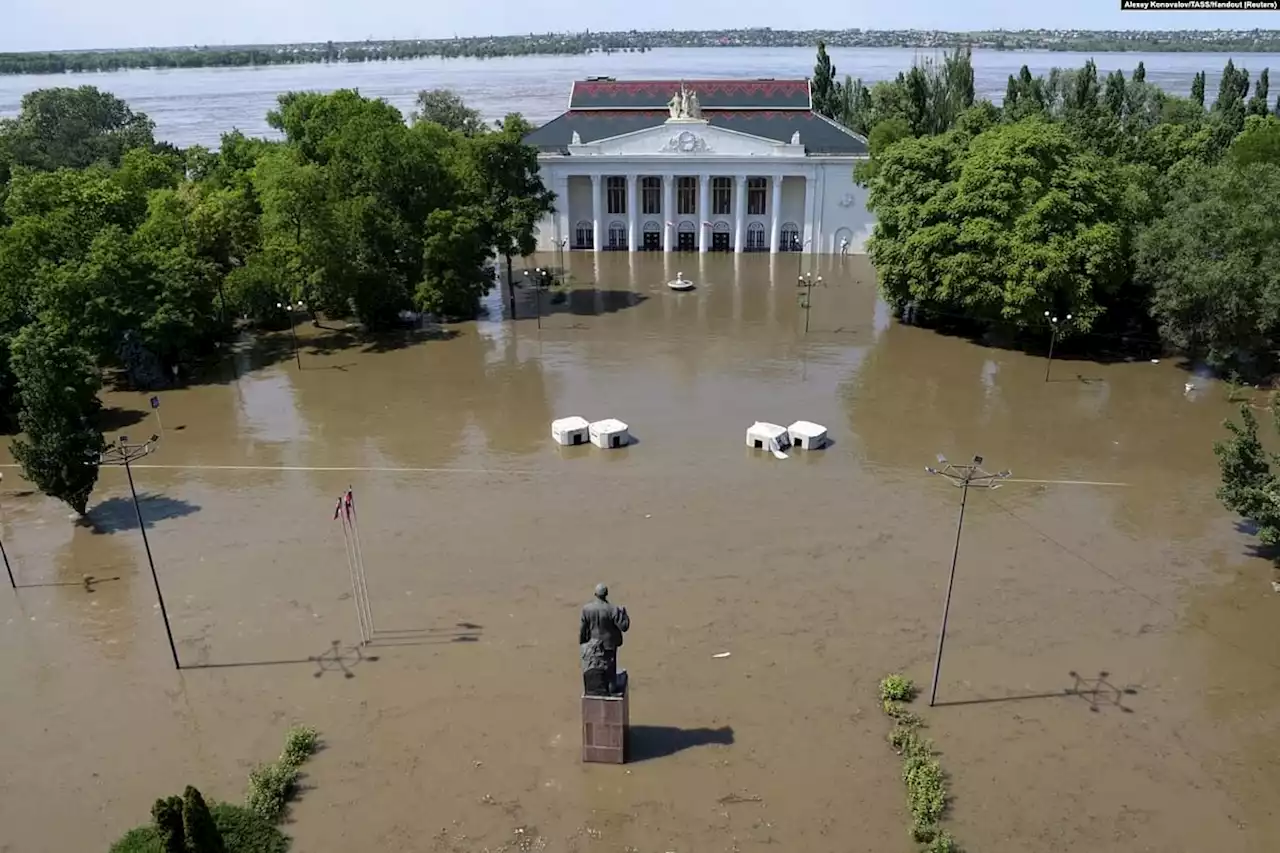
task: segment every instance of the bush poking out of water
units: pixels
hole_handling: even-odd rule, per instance
[[[312,727],[304,725],[299,725],[291,728],[286,735],[285,747],[280,761],[293,767],[298,767],[314,754],[318,747],[319,741],[318,731]]]
[[[910,702],[916,697],[917,690],[913,682],[908,678],[899,674],[891,674],[880,681],[880,696],[883,702]]]
[[[264,819],[274,822],[279,821],[283,816],[288,803],[296,790],[298,775],[297,767],[278,761],[260,765],[249,772],[246,805]]]
[[[260,765],[250,772],[246,803],[248,807],[265,819],[276,822],[283,817],[289,801],[297,791],[299,768],[319,747],[319,736],[316,729],[302,724],[291,728],[286,735],[284,750],[276,762]]]
[[[289,839],[274,825],[245,807],[224,803],[215,803],[209,808],[213,822],[228,853],[289,853]],[[166,853],[155,826],[147,825],[131,830],[111,847],[109,853]]]
[[[954,839],[939,826],[947,807],[946,779],[931,742],[920,735],[924,722],[905,705],[916,696],[917,691],[912,681],[900,675],[889,675],[879,684],[883,711],[895,722],[889,736],[890,744],[903,760],[902,776],[907,790],[908,802],[912,817],[911,834],[914,840],[924,845],[922,853],[960,853]]]

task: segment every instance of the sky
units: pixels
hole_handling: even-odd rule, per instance
[[[295,0],[218,0],[214,2],[182,2],[178,0],[0,0],[0,51],[59,50],[132,47],[358,40],[366,38],[431,38],[571,30],[688,29],[771,27],[778,29],[1034,29],[1280,29],[1280,12],[1121,12],[1119,0],[1060,0],[1054,4],[1019,0],[914,0],[902,4],[873,0],[844,0],[838,3],[789,3],[776,0],[643,0]]]

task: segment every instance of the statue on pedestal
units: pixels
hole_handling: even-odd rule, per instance
[[[596,586],[594,599],[582,608],[579,639],[581,652],[584,684],[584,694],[589,695],[614,695],[618,692],[617,663],[617,650],[623,643],[623,634],[630,629],[630,621],[626,608],[617,606],[608,601],[608,586],[602,583]]]
[[[702,119],[702,114],[700,104],[696,92],[686,89],[682,83],[680,90],[674,95],[668,104],[671,119]]]

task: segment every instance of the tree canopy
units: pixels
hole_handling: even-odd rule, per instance
[[[155,141],[151,121],[111,94],[87,87],[39,90],[25,97],[18,117],[0,122],[0,405],[24,432],[13,448],[29,479],[83,513],[97,473],[85,460],[102,445],[96,393],[107,375],[141,389],[155,389],[196,374],[203,360],[242,322],[281,326],[288,321],[279,305],[300,300],[314,313],[355,318],[370,334],[386,330],[413,307],[452,318],[473,316],[492,281],[483,270],[488,257],[531,253],[537,222],[552,208],[553,196],[540,182],[535,150],[522,143],[530,126],[515,114],[493,129],[451,93],[424,93],[412,125],[390,104],[349,91],[282,94],[267,120],[284,138],[273,142],[228,132],[216,152],[197,147],[183,151]]]
[[[1249,71],[1228,61],[1215,97],[1206,110],[1204,73],[1196,74],[1190,98],[1173,97],[1146,81],[1145,67],[1101,74],[1093,62],[1035,77],[1026,67],[1009,77],[1002,106],[974,100],[967,56],[957,51],[939,65],[924,63],[867,90],[857,81],[847,84],[833,117],[868,135],[872,157],[855,170],[855,179],[867,185],[877,224],[868,248],[886,298],[900,310],[908,305],[964,323],[999,324],[1040,335],[1047,329],[1046,313],[1073,318],[1058,330],[1064,336],[1091,334],[1149,337],[1214,367],[1260,378],[1277,367],[1275,340],[1280,330],[1280,264],[1276,225],[1280,202],[1280,117],[1269,111],[1269,71],[1264,68],[1252,83]]]

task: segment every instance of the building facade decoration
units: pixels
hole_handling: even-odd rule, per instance
[[[808,80],[623,81],[597,77],[574,84],[568,111],[529,134],[525,142],[537,148],[542,181],[556,194],[555,211],[537,225],[538,250],[705,252],[862,252],[874,221],[866,207],[866,191],[853,183],[853,167],[868,157],[866,139],[813,111]]]
[[[711,150],[705,140],[696,134],[686,130],[670,138],[661,150],[671,152],[694,153],[703,153]]]
[[[702,116],[701,107],[696,92],[688,89],[681,83],[680,89],[671,99],[668,103],[670,118],[674,120],[700,120]]]

